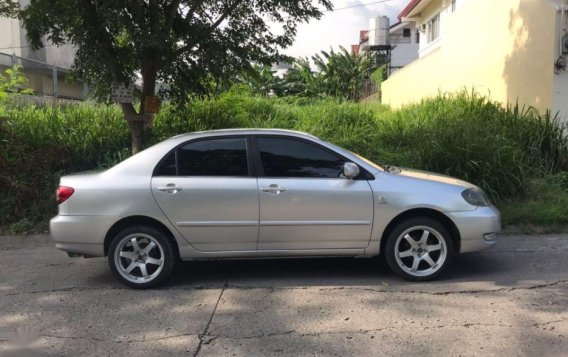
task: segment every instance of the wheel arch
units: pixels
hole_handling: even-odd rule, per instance
[[[146,216],[142,216],[139,215],[135,216],[131,216],[123,218],[113,224],[106,234],[104,241],[104,255],[107,256],[108,255],[108,251],[111,241],[120,231],[129,227],[138,226],[144,226],[151,227],[160,231],[164,233],[171,241],[175,250],[175,252],[178,257],[180,256],[178,244],[173,234],[169,228],[161,222],[156,219]]]
[[[417,217],[425,217],[433,219],[440,223],[447,229],[451,236],[455,252],[459,254],[461,247],[461,236],[459,230],[453,221],[447,216],[441,212],[430,208],[414,208],[401,213],[392,219],[386,227],[381,237],[380,250],[380,254],[383,254],[387,239],[390,234],[395,228],[400,223],[407,219]]]

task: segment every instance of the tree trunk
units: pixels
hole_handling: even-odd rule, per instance
[[[144,123],[143,121],[131,121],[128,123],[130,128],[131,133],[132,149],[132,155],[136,154],[141,151],[142,143],[142,135],[143,131]]]
[[[132,153],[133,155],[141,151],[142,145],[142,138],[143,130],[146,125],[150,125],[153,118],[153,113],[147,113],[147,110],[145,101],[146,97],[155,95],[155,90],[157,74],[156,65],[152,62],[142,65],[142,91],[140,109],[138,113],[136,111],[132,103],[121,103],[122,110],[131,132],[132,148]]]
[[[127,121],[131,133],[132,153],[133,155],[137,153],[141,150],[142,140],[142,133],[144,125],[144,116],[136,112],[132,103],[121,103],[121,107],[126,121]]]

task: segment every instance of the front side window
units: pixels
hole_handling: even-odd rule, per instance
[[[313,144],[298,140],[283,138],[261,137],[257,139],[257,145],[264,171],[265,176],[270,177],[300,177],[323,178],[337,178],[342,176],[345,159],[327,150],[321,148]]]
[[[179,148],[167,156],[156,171],[156,176],[172,176],[177,174],[177,176],[248,176],[247,144],[245,138],[220,138],[191,142]]]

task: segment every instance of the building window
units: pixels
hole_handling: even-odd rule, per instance
[[[456,0],[452,0],[451,3],[451,12],[455,12],[456,8]]]
[[[403,37],[407,38],[411,37],[411,30],[409,28],[405,28],[404,30],[403,28]]]
[[[440,35],[440,15],[439,13],[436,15],[427,22],[427,39],[428,43],[432,42],[438,39]]]

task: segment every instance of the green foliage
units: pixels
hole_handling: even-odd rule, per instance
[[[280,50],[291,45],[296,34],[298,23],[321,17],[322,11],[333,8],[330,0],[261,0],[238,0],[192,1],[188,0],[134,1],[114,0],[102,1],[48,0],[34,0],[20,14],[33,47],[43,47],[45,38],[56,44],[71,43],[76,46],[75,68],[83,78],[96,85],[101,95],[108,92],[110,82],[119,81],[132,82],[137,72],[142,75],[144,92],[153,92],[155,80],[164,80],[171,88],[170,94],[177,99],[185,99],[187,93],[209,94],[213,81],[225,82],[244,70],[250,69],[252,63],[270,64],[281,58]],[[274,26],[280,27],[276,32]]]
[[[501,201],[500,206],[503,217],[503,223],[518,225],[525,229],[527,225],[556,226],[563,226],[568,225],[568,172],[564,172],[553,175],[531,179],[529,182],[526,194],[520,198]]]
[[[218,97],[203,99],[191,97],[184,106],[165,105],[154,121],[152,128],[146,132],[148,145],[184,132],[213,129],[247,127],[286,128],[309,132],[375,161],[433,171],[458,177],[480,185],[498,202],[506,207],[511,200],[532,200],[540,205],[533,183],[535,178],[547,177],[543,184],[553,188],[546,200],[562,205],[566,195],[554,198],[555,192],[566,192],[568,164],[568,141],[556,119],[548,114],[540,115],[532,109],[523,109],[516,106],[505,108],[484,98],[466,93],[442,96],[394,112],[378,103],[359,104],[331,98],[313,99],[302,97],[269,98],[251,95],[247,88],[236,87]],[[128,157],[128,130],[118,107],[90,104],[72,106],[0,108],[0,147],[0,226],[18,222],[25,216],[34,223],[54,213],[53,193],[59,176],[70,172],[107,167]],[[558,218],[566,210],[549,213]],[[513,214],[506,210],[508,218]]]
[[[19,6],[18,1],[14,0],[0,0],[0,17],[14,17],[18,14],[17,13]]]
[[[0,226],[19,221],[23,216],[35,222],[43,220],[54,213],[55,209],[53,203],[55,190],[59,176],[66,173],[93,169],[125,156],[118,156],[129,144],[128,129],[119,109],[113,106],[96,106],[88,104],[59,106],[28,106],[24,107],[0,106]]]
[[[329,52],[324,51],[311,57],[317,70],[313,71],[307,58],[297,59],[294,63],[294,67],[284,76],[281,95],[298,95],[310,97],[318,97],[331,96],[343,100],[359,100],[360,90],[364,80],[368,78],[372,65],[369,56],[350,53],[344,48],[340,46],[340,52],[335,52],[332,48]]]
[[[387,140],[396,140],[388,145],[396,145],[396,150],[415,158],[415,166],[461,178],[481,186],[493,197],[513,197],[526,191],[528,179],[532,176],[559,171],[568,167],[568,142],[558,121],[547,113],[541,116],[534,109],[515,106],[504,109],[498,104],[476,95],[461,94],[441,96],[393,113],[392,118],[383,129]]]
[[[28,88],[28,80],[24,75],[21,70],[21,66],[15,65],[13,67],[5,70],[3,75],[0,72],[0,102],[6,100],[8,93],[15,94],[33,94],[32,90]]]
[[[263,65],[264,66],[255,65],[250,70],[244,71],[242,75],[238,77],[236,81],[245,84],[250,90],[251,94],[262,96],[267,96],[271,94],[275,94],[278,90],[280,80],[274,73],[269,66]]]
[[[555,186],[559,189],[567,192],[568,194],[568,172],[559,172],[559,173],[552,175],[550,175],[547,179],[547,183],[550,185]]]
[[[386,65],[382,65],[374,70],[371,74],[371,78],[373,81],[379,94],[379,100],[380,98],[381,86],[383,82],[387,79],[387,67]]]

